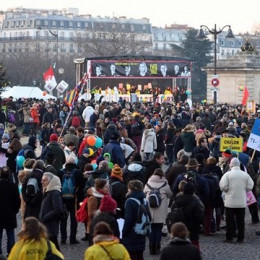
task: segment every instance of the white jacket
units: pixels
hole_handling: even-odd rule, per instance
[[[85,122],[89,122],[90,121],[90,117],[94,112],[94,108],[90,106],[87,106],[84,110],[82,114],[82,118],[83,118]]]
[[[247,206],[246,199],[247,199],[246,194],[248,191],[252,190],[254,183],[249,174],[241,170],[239,166],[233,166],[230,171],[226,172],[222,177],[219,184],[220,185],[220,189],[225,192],[224,203],[225,207],[230,208],[244,208]]]
[[[141,145],[141,151],[143,151],[145,153],[153,153],[156,148],[157,150],[157,143],[155,131],[152,129],[146,129],[143,133]]]

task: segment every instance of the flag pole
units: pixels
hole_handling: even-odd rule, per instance
[[[73,110],[74,104],[78,98],[80,91],[78,88],[77,90],[76,88],[76,93],[75,97],[73,99],[72,103],[70,107],[70,110],[65,121],[61,132],[59,138],[59,140],[61,136],[62,137],[64,131],[70,117]],[[77,88],[77,86],[80,86],[86,82],[86,80],[88,77],[87,73],[84,73],[83,77],[82,78],[79,83],[76,87]]]

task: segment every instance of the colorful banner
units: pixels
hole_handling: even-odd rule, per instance
[[[120,60],[91,60],[91,67],[90,71],[91,75],[91,78],[145,78],[166,78],[185,77],[183,78],[191,77],[191,61],[183,60],[170,61],[156,60],[155,61],[147,60],[128,60],[124,61]]]

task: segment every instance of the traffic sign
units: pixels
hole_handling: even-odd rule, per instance
[[[213,78],[211,81],[212,86],[217,87],[219,84],[219,79],[217,78]]]

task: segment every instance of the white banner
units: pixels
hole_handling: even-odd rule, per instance
[[[69,85],[64,81],[62,80],[57,86],[57,92],[58,90],[61,94],[62,93],[67,89]]]

